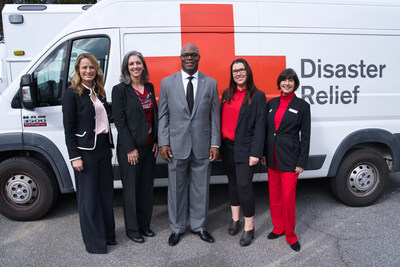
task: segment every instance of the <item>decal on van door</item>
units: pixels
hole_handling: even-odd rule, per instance
[[[23,119],[24,127],[36,127],[47,126],[46,115],[32,115],[30,116],[23,116]]]

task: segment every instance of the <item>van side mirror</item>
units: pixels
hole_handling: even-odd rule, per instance
[[[26,74],[21,77],[20,86],[20,98],[22,105],[25,109],[32,110],[37,106],[38,99],[37,98],[37,91],[32,81],[32,77],[30,74]]]

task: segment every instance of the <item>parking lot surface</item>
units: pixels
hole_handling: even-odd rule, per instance
[[[400,173],[392,174],[386,193],[374,205],[360,208],[347,207],[335,199],[330,191],[328,179],[299,180],[297,191],[297,217],[296,232],[302,247],[300,253],[291,250],[284,237],[273,240],[266,239],[272,228],[269,211],[268,186],[266,182],[254,184],[256,198],[255,239],[249,247],[240,247],[239,242],[241,233],[233,237],[226,232],[230,219],[230,211],[228,200],[227,185],[212,185],[210,193],[210,207],[207,228],[216,241],[212,244],[201,241],[199,237],[191,234],[189,227],[177,246],[170,247],[167,240],[170,234],[167,209],[167,188],[156,188],[152,224],[151,228],[157,233],[154,238],[147,238],[145,244],[136,244],[125,236],[122,207],[122,190],[117,190],[115,196],[115,209],[116,231],[118,244],[109,248],[108,255],[94,255],[86,253],[81,237],[75,194],[60,195],[55,207],[42,220],[29,222],[14,222],[0,215],[0,266],[192,266],[340,266],[400,266]]]

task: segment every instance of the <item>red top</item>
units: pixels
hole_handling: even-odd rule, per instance
[[[285,113],[290,102],[293,98],[294,96],[294,92],[290,93],[292,94],[286,95],[282,95],[281,93],[280,99],[280,103],[278,108],[275,114],[274,120],[275,122],[275,131],[276,129],[276,132],[279,127]],[[275,146],[274,169],[277,170],[278,170],[277,162],[276,158],[277,158],[276,152],[276,148]]]
[[[138,96],[145,113],[147,122],[148,122],[149,132],[148,130],[149,135],[147,140],[145,144],[146,145],[153,143],[154,139],[150,134],[152,131],[153,110],[153,105],[147,90],[148,89],[144,88],[143,94],[139,91],[135,89],[135,91]]]
[[[292,94],[286,95],[282,95],[281,93],[280,100],[280,104],[277,110],[274,118],[275,122],[275,130],[277,130],[283,118],[284,114],[285,113],[290,102],[293,98],[294,96],[294,92],[290,93]]]
[[[246,89],[240,90],[236,89],[230,103],[226,102],[224,104],[222,110],[221,123],[222,139],[228,138],[233,141],[235,140],[235,132],[239,115],[240,109],[246,94]]]

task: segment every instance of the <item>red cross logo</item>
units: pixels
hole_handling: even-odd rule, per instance
[[[276,81],[279,74],[282,70],[286,68],[286,56],[257,56],[235,55],[233,7],[231,4],[181,4],[181,39],[182,45],[189,43],[193,43],[198,46],[201,56],[199,70],[209,76],[217,80],[220,97],[225,89],[229,86],[230,72],[230,65],[234,59],[240,57],[246,59],[249,63],[252,69],[256,87],[266,93],[267,100],[278,95]],[[155,87],[156,94],[158,97],[161,79],[170,75],[181,69],[180,61],[179,57],[147,57],[146,59],[151,77],[151,81]]]

